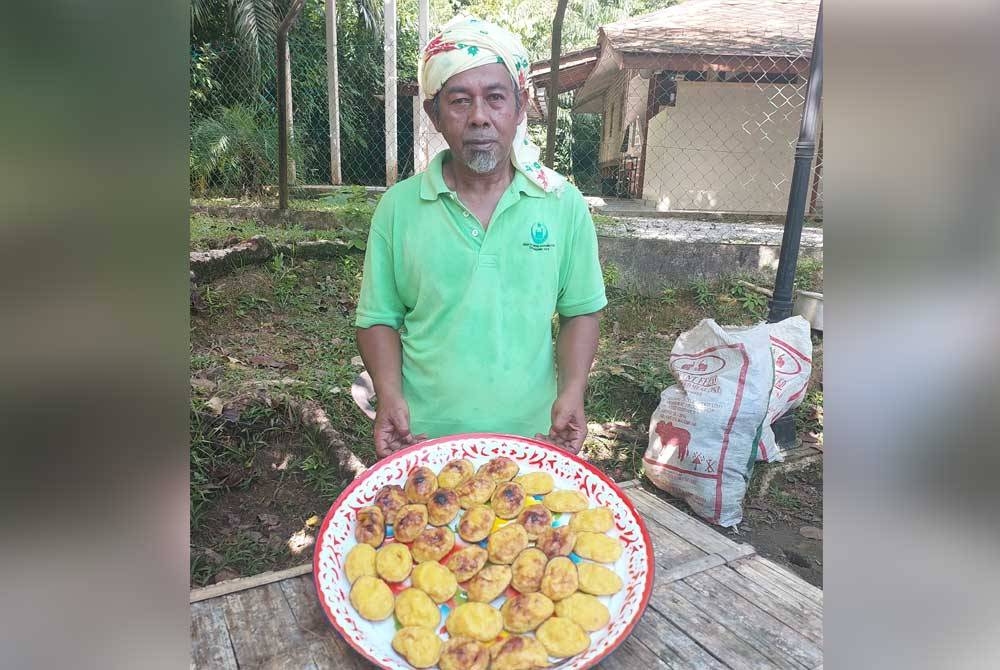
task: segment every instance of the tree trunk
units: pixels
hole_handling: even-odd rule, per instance
[[[294,143],[294,127],[292,86],[291,63],[290,48],[286,39],[285,46],[285,99],[287,126],[287,131],[290,144]],[[294,183],[297,181],[296,176],[296,166],[294,158],[289,159],[289,182]]]
[[[396,5],[395,0],[385,0],[384,5],[384,68],[385,72],[384,85],[385,111],[385,164],[386,186],[391,186],[396,183],[398,173],[397,154],[397,80],[396,57]]]
[[[553,21],[549,82],[546,88],[548,121],[547,130],[545,159],[548,166],[554,169],[555,165],[555,149],[558,109],[559,81],[559,66],[561,46],[561,33],[567,4],[567,0],[558,0],[555,17]]]
[[[328,109],[330,149],[330,182],[334,185],[342,184],[339,110],[339,83],[337,53],[337,25],[336,0],[326,0],[326,37],[327,59]]]
[[[279,114],[278,135],[278,171],[279,193],[279,210],[288,210],[288,153],[290,116],[289,112],[291,104],[290,97],[290,71],[287,45],[288,33],[292,24],[304,5],[304,0],[293,0],[291,7],[279,26],[277,34],[276,54],[277,59],[278,95],[278,110]]]

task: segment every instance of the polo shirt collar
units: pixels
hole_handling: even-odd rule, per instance
[[[444,149],[434,156],[428,165],[422,176],[420,190],[420,197],[425,200],[435,200],[442,194],[446,194],[451,192],[444,179],[442,166],[445,158],[450,155],[450,149]],[[512,184],[517,191],[530,197],[545,198],[546,192],[542,188],[527,178],[523,173],[515,169]]]

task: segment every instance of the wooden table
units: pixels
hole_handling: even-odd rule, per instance
[[[750,545],[738,544],[647,491],[634,480],[622,485],[646,522],[653,544],[656,566],[653,591],[647,609],[630,636],[597,667],[609,669],[706,668],[777,668],[796,670],[822,668],[822,591],[789,571],[757,555]],[[192,668],[345,669],[375,667],[357,654],[326,621],[315,592],[309,565],[220,584],[191,591]]]

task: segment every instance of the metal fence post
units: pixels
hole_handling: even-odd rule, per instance
[[[817,19],[808,86],[804,106],[799,138],[796,145],[793,171],[780,255],[772,299],[769,304],[768,322],[775,323],[791,316],[793,305],[793,290],[812,161],[815,153],[819,106],[822,92],[822,2]],[[795,411],[790,411],[772,424],[777,444],[782,447],[794,446],[796,440]]]

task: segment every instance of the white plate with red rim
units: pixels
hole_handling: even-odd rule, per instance
[[[469,459],[476,468],[495,457],[506,456],[519,464],[519,475],[539,471],[552,474],[556,489],[578,490],[586,494],[591,507],[607,507],[613,511],[614,527],[608,534],[620,538],[625,549],[616,563],[606,565],[621,577],[624,587],[616,595],[600,598],[611,613],[609,626],[590,634],[591,644],[585,652],[567,659],[549,658],[552,665],[568,670],[590,668],[608,655],[627,637],[645,609],[652,589],[654,564],[651,540],[644,523],[629,499],[609,477],[593,465],[563,450],[540,441],[516,436],[483,433],[451,436],[427,441],[411,446],[377,463],[349,485],[331,507],[320,529],[314,553],[313,575],[317,593],[326,615],[340,635],[363,656],[380,667],[396,670],[409,670],[413,667],[392,649],[391,642],[399,625],[393,616],[378,623],[361,618],[349,602],[350,585],[343,571],[345,556],[357,543],[354,536],[357,510],[372,504],[377,492],[385,485],[404,484],[409,473],[416,467],[425,466],[437,473],[449,461],[461,458]],[[464,601],[461,587],[454,598],[441,606],[442,614],[439,633],[445,640],[444,623],[449,610]],[[570,515],[555,515],[553,526],[568,523]],[[497,608],[513,590],[506,593],[492,603]],[[401,586],[391,585],[395,594],[410,583],[408,578]],[[466,545],[456,535],[456,549]],[[581,560],[574,553],[570,558],[576,562]]]

